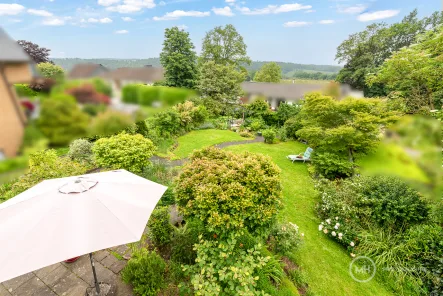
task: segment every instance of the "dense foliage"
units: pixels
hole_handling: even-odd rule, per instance
[[[247,153],[243,154],[236,154],[213,148],[208,148],[196,152],[192,155],[190,163],[186,164],[177,180],[175,189],[177,202],[185,217],[194,217],[200,219],[207,225],[207,229],[218,234],[250,232],[259,232],[269,227],[274,220],[281,203],[281,187],[279,179],[279,169],[270,159],[264,156]]]
[[[59,94],[61,95],[54,95],[49,99],[44,100],[41,105],[41,109],[40,116],[38,120],[38,126],[41,131],[48,139],[50,144],[56,146],[61,146],[69,144],[72,140],[86,136],[89,120],[88,116],[80,110],[76,103],[74,98],[68,95]]]
[[[179,29],[178,27],[173,27],[165,29],[165,39],[163,45],[163,49],[160,55],[160,60],[162,65],[165,70],[164,77],[165,75],[165,85],[173,87],[195,88],[198,73],[197,68],[197,58],[192,41],[190,40],[189,33]]]
[[[443,15],[437,11],[432,16],[421,19],[417,19],[417,10],[414,10],[399,23],[395,23],[389,26],[385,23],[377,23],[369,25],[364,31],[350,35],[337,49],[336,59],[341,63],[345,62],[345,65],[338,75],[337,80],[342,83],[346,83],[360,90],[365,90],[366,95],[371,96],[384,95],[383,85],[373,85],[370,89],[366,88],[365,78],[367,74],[372,73],[388,58],[395,52],[414,43],[416,36],[428,30],[433,30],[441,24],[443,20]]]
[[[272,63],[265,64],[260,70],[256,72],[254,77],[254,81],[261,82],[266,82],[279,83],[281,79],[282,75],[280,66],[276,63],[274,62],[270,62]]]
[[[154,102],[160,103],[164,105],[172,105],[183,102],[195,96],[195,91],[189,90],[189,89],[169,87],[159,86],[151,86],[139,84],[129,84],[124,86],[122,90],[122,100],[127,103],[138,104],[146,106],[152,106]]]
[[[92,149],[96,163],[101,166],[116,169],[125,169],[136,173],[142,171],[142,169],[150,164],[149,160],[156,149],[151,140],[144,138],[141,134],[131,135],[124,133],[107,138],[102,138],[95,142]]]
[[[49,57],[50,52],[51,50],[40,46],[36,44],[29,41],[23,40],[18,40],[17,42],[32,59],[36,64],[50,62]]]
[[[349,162],[353,162],[356,156],[367,153],[377,145],[382,127],[397,119],[396,113],[386,111],[385,102],[377,99],[357,99],[349,98],[339,101],[327,96],[324,96],[319,93],[312,93],[307,95],[302,109],[299,115],[302,127],[296,133],[297,137],[307,140],[310,146],[314,148],[316,156],[323,153],[328,153],[328,157],[332,157],[332,161],[344,160],[347,156]],[[323,165],[316,167],[318,173],[325,174],[324,165],[330,161],[324,158]],[[314,160],[314,166],[317,164]]]
[[[98,114],[93,120],[89,128],[89,134],[92,136],[98,135],[103,136],[108,136],[122,131],[126,128],[133,124],[133,120],[131,116],[127,114],[115,111],[110,110],[105,112]]]
[[[443,85],[441,82],[443,79],[443,65],[442,61],[443,49],[443,28],[436,31],[431,31],[419,37],[416,43],[393,54],[391,58],[386,60],[381,66],[376,75],[367,77],[369,85],[376,83],[382,83],[386,85],[387,90],[393,92],[404,99],[407,108],[407,112],[414,113],[420,112],[424,108],[430,110],[441,107],[443,103]]]
[[[139,249],[134,252],[122,272],[122,279],[126,282],[131,284],[136,295],[145,296],[156,296],[164,286],[167,265],[163,259],[154,251],[149,251],[145,249]]]
[[[149,220],[147,225],[149,230],[148,235],[152,243],[157,247],[161,247],[171,242],[171,238],[173,230],[173,226],[170,223],[169,207],[165,206],[163,207],[156,207],[152,213]]]
[[[42,62],[37,65],[37,70],[41,73],[43,77],[53,79],[63,79],[65,74],[63,68],[54,64],[50,62]]]
[[[84,139],[77,139],[72,142],[69,147],[68,157],[72,158],[71,159],[81,163],[84,162],[88,163],[92,161],[92,148],[93,144],[88,141]]]

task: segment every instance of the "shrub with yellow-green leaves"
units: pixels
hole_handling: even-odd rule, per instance
[[[94,145],[92,149],[96,163],[101,166],[116,169],[125,169],[137,173],[142,171],[142,169],[150,164],[149,160],[156,148],[151,140],[144,138],[141,134],[131,135],[124,133],[107,138],[99,139]]]
[[[229,233],[242,233],[246,231],[258,234],[267,229],[273,222],[281,205],[282,190],[279,178],[280,169],[274,164],[270,158],[259,154],[247,153],[237,154],[211,147],[195,152],[191,157],[191,162],[185,165],[177,181],[175,188],[177,202],[180,210],[186,218],[191,217],[197,218],[204,222],[208,231],[223,235]]]

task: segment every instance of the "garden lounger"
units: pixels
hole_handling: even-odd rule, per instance
[[[299,161],[304,161],[302,162],[310,161],[310,157],[313,150],[312,148],[308,147],[304,153],[302,157],[300,157],[297,155],[289,155],[286,157],[292,161],[292,162]]]

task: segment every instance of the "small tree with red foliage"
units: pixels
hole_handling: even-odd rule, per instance
[[[66,93],[75,97],[78,103],[85,104],[89,103],[90,104],[104,104],[109,105],[110,103],[110,98],[107,96],[96,91],[93,85],[91,84],[83,84],[83,85],[76,87],[71,88],[66,91]]]

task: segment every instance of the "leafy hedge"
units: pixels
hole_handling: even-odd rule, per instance
[[[169,87],[159,86],[152,86],[140,84],[130,84],[123,87],[122,92],[122,98],[123,102],[142,105],[147,106],[152,106],[153,102],[158,101],[166,105],[172,105],[183,102],[195,96],[196,95],[195,91],[187,89]]]
[[[18,97],[21,97],[32,98],[38,95],[38,92],[34,90],[31,89],[28,84],[15,84],[14,86]]]

